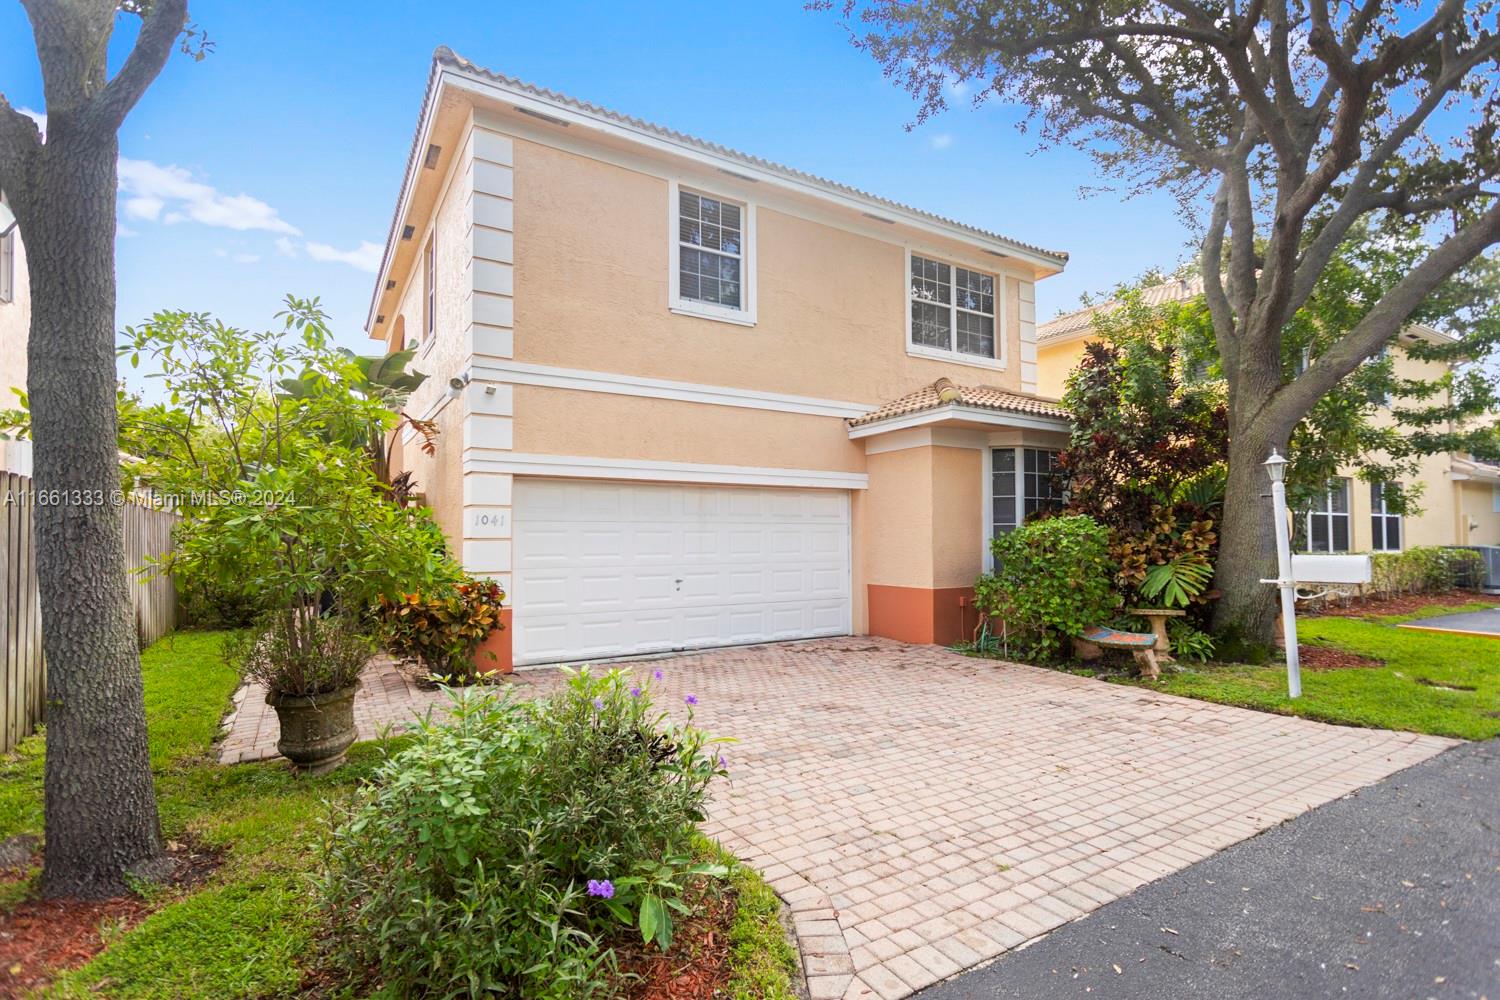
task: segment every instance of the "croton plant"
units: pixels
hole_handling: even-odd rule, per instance
[[[449,684],[471,684],[496,667],[494,653],[485,652],[489,664],[477,662],[480,646],[493,630],[503,628],[500,609],[506,593],[493,581],[466,578],[460,583],[438,591],[406,594],[397,598],[381,597],[383,643],[396,656],[407,662],[419,664],[431,675]]]

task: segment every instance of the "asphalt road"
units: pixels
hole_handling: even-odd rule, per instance
[[[1323,806],[1106,906],[1020,951],[916,994],[919,1000],[985,1000],[989,998],[1125,1000],[1320,998],[1500,998],[1500,739],[1456,748],[1343,799]]]

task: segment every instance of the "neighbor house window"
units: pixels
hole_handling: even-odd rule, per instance
[[[16,230],[14,226],[0,238],[0,302],[11,302],[14,298],[15,268],[15,242]]]
[[[424,312],[423,338],[430,343],[434,339],[436,319],[436,282],[434,240],[430,237],[425,246],[423,261]]]
[[[1372,550],[1377,551],[1397,552],[1402,550],[1402,515],[1391,511],[1388,504],[1388,496],[1394,495],[1394,490],[1380,483],[1370,483],[1372,522]]]
[[[1064,500],[1063,478],[1061,474],[1057,451],[1032,448],[1007,448],[991,449],[992,536],[1008,532],[1034,514],[1061,508]]]
[[[1500,513],[1500,484],[1492,484],[1492,512],[1496,513]]]
[[[996,280],[994,276],[912,253],[910,258],[910,345],[918,352],[942,352],[991,361],[996,361]]]
[[[1312,552],[1347,552],[1350,547],[1350,480],[1342,478],[1330,482],[1328,490],[1315,498],[1305,517],[1306,549]]]
[[[753,213],[749,205],[678,186],[675,190],[673,250],[673,310],[744,323],[753,322]]]

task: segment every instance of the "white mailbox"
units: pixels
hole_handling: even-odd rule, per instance
[[[1372,563],[1369,554],[1293,554],[1292,559],[1292,577],[1298,585],[1308,584],[1359,585],[1371,583],[1372,577]]]

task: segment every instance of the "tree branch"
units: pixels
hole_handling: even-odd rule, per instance
[[[1262,416],[1276,424],[1286,424],[1286,431],[1322,397],[1399,332],[1409,317],[1434,290],[1472,259],[1500,241],[1500,202],[1443,242],[1384,295],[1357,325],[1327,350],[1295,380],[1278,390]]]
[[[30,163],[40,151],[42,142],[40,131],[35,121],[12,107],[4,96],[0,94],[0,192],[4,192],[16,203],[30,199],[30,193],[27,178]]]
[[[163,67],[187,21],[187,0],[155,0],[145,18],[135,45],[122,68],[95,98],[87,111],[88,128],[115,132]]]

